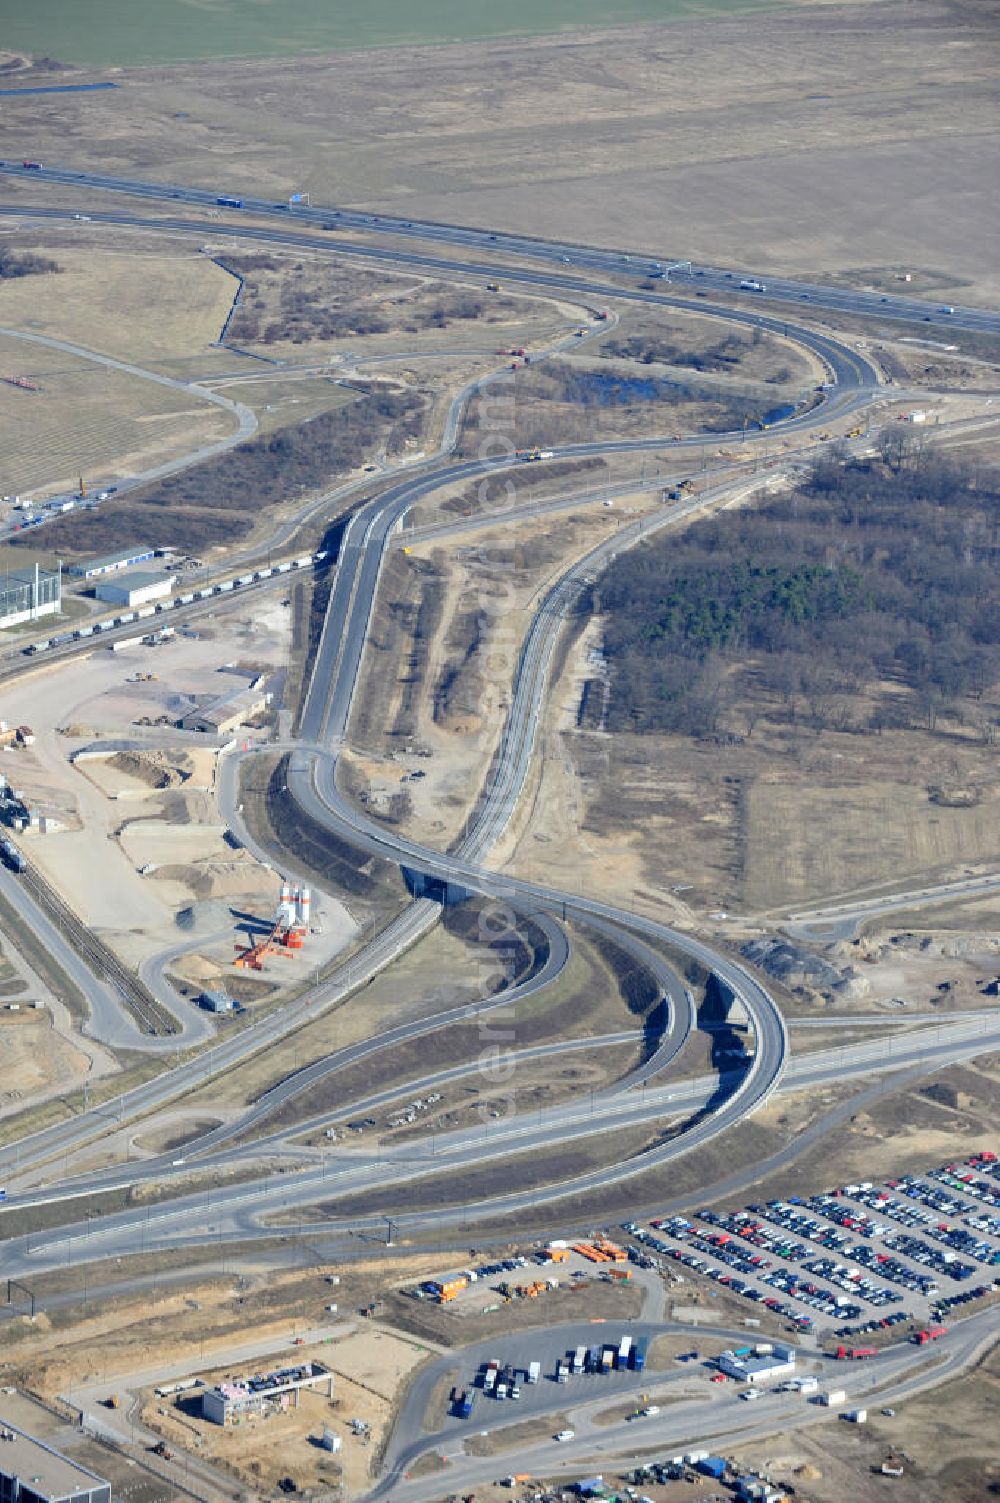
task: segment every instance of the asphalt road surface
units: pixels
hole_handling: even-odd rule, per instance
[[[780,303],[808,303],[825,310],[856,315],[889,317],[994,332],[1000,331],[1000,314],[984,309],[935,304],[916,299],[777,277],[760,270],[729,270],[683,260],[673,253],[632,253],[528,236],[509,231],[358,212],[348,208],[281,202],[228,188],[204,189],[104,174],[84,173],[62,166],[43,165],[29,169],[17,161],[0,163],[0,171],[14,177],[64,185],[82,193],[78,202],[86,204],[86,189],[119,192],[131,197],[233,211],[309,226],[453,246],[496,257],[514,256],[547,264],[630,277],[666,279],[726,292],[739,291]],[[485,269],[510,281],[515,274],[509,266],[494,264]],[[95,212],[87,216],[96,222],[105,216]],[[229,221],[225,228],[233,230],[238,227]]]

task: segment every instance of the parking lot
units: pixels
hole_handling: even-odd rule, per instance
[[[626,1262],[616,1265],[596,1264],[569,1245],[559,1244],[558,1261],[553,1261],[550,1253],[540,1250],[474,1263],[461,1270],[441,1275],[441,1281],[428,1280],[412,1293],[419,1298],[433,1298],[432,1290],[436,1281],[449,1284],[447,1311],[463,1316],[471,1316],[500,1310],[506,1302],[527,1300],[538,1307],[538,1318],[543,1319],[547,1295],[556,1289],[578,1288],[582,1305],[596,1281],[610,1281],[627,1285],[635,1282],[635,1275]]]
[[[737,1211],[700,1210],[692,1217],[654,1218],[646,1228],[630,1221],[623,1226],[638,1244],[629,1251],[635,1262],[665,1271],[680,1265],[789,1321],[800,1331],[848,1336],[891,1328],[909,1321],[927,1322],[991,1293],[1000,1276],[1000,1164],[994,1154],[983,1154],[962,1162],[874,1185],[870,1182],[842,1185],[826,1193],[750,1205]]]
[[[444,1410],[427,1415],[426,1425],[459,1435],[463,1429],[475,1431],[551,1411],[564,1399],[567,1408],[595,1397],[617,1398],[630,1394],[638,1395],[664,1373],[647,1373],[633,1367],[635,1346],[644,1345],[662,1329],[661,1325],[630,1321],[626,1323],[586,1321],[551,1332],[540,1329],[477,1343],[461,1352],[462,1370]],[[613,1347],[616,1356],[626,1335],[633,1347],[626,1366],[601,1366],[601,1353]],[[459,1397],[464,1393],[473,1401],[470,1413],[463,1416]],[[580,1348],[587,1353],[584,1366],[574,1371],[574,1358]],[[528,1374],[537,1363],[536,1381],[529,1381]],[[561,1382],[557,1376],[561,1365],[566,1373]],[[504,1397],[497,1397],[503,1386]]]

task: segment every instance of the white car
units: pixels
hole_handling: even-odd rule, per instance
[[[557,1442],[567,1442],[575,1438],[575,1431],[571,1429],[564,1429],[557,1433],[554,1438]]]

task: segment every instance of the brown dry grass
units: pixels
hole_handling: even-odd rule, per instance
[[[55,337],[130,363],[173,375],[175,362],[203,356],[220,333],[239,284],[191,243],[178,246],[161,237],[159,244],[114,246],[92,230],[85,245],[66,245],[66,236],[43,234],[44,253],[58,262],[59,274],[27,277],[4,284],[0,321],[9,326]],[[18,237],[17,250],[31,249],[26,238]]]
[[[5,493],[74,487],[80,474],[105,479],[126,475],[180,455],[232,432],[236,422],[230,414],[186,393],[106,368],[67,353],[0,335],[0,364],[5,372],[28,377],[43,389],[32,393],[0,382],[0,424],[7,435],[0,464],[0,485]],[[168,530],[165,522],[154,542],[168,542]]]
[[[114,96],[53,96],[41,112],[35,99],[7,102],[14,157],[28,134],[39,156],[166,180],[249,186],[283,200],[292,187],[310,190],[316,202],[353,202],[462,223],[482,223],[729,263],[808,272],[884,267],[900,261],[997,290],[988,250],[995,236],[982,165],[995,153],[989,130],[995,74],[993,16],[989,6],[942,7],[889,0],[888,4],[803,5],[747,16],[695,16],[666,25],[553,37],[359,53],[347,61],[324,56],[222,63],[128,70],[137,85]],[[407,129],[385,132],[401,97],[409,101]],[[16,195],[27,202],[41,199],[39,186],[25,183]]]
[[[847,1497],[854,1503],[880,1503],[888,1496],[926,1500],[930,1503],[979,1503],[995,1494],[1000,1469],[992,1442],[996,1404],[1000,1394],[1000,1352],[996,1346],[968,1373],[896,1406],[893,1417],[883,1417],[876,1406],[870,1407],[866,1426],[830,1424],[792,1432],[740,1448],[740,1459],[746,1466],[766,1470],[779,1482],[792,1482],[798,1493],[805,1490],[812,1503],[840,1503]],[[879,1475],[882,1462],[895,1458],[901,1460],[905,1476],[895,1480]]]
[[[542,792],[536,800],[529,844],[522,841],[517,860],[526,872],[592,892],[614,890],[621,900],[641,885],[661,902],[676,907],[675,885],[683,887],[682,902],[696,913],[793,908],[831,895],[884,884],[926,885],[963,876],[968,865],[992,865],[1000,856],[1000,793],[993,752],[967,732],[892,731],[877,737],[825,731],[819,738],[808,727],[758,723],[742,744],[721,746],[676,735],[606,735],[581,730],[565,715],[560,729],[549,732]],[[977,790],[973,808],[948,807],[932,792],[943,783]],[[578,704],[580,688],[571,662],[552,701]]]

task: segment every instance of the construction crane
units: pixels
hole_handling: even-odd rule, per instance
[[[307,887],[297,887],[293,890],[285,881],[282,888],[272,928],[266,936],[247,946],[237,945],[238,953],[233,962],[236,967],[260,971],[264,969],[264,960],[270,953],[290,958],[291,952],[303,948],[310,925],[311,894]]]

